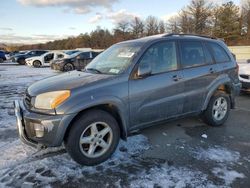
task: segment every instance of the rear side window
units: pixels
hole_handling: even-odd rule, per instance
[[[228,55],[224,49],[219,45],[218,44],[209,42],[208,45],[211,49],[214,56],[216,62],[219,63],[229,62],[230,60],[230,59]]]
[[[99,55],[100,52],[92,52],[93,58],[94,58],[98,55]]]
[[[203,65],[207,64],[206,59],[205,53],[204,52],[203,45],[201,42],[197,41],[181,41],[181,59],[182,67],[185,68],[194,67]]]
[[[90,57],[90,52],[85,52],[80,54],[80,59],[89,59]]]

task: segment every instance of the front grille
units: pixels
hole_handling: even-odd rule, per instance
[[[28,93],[27,91],[25,94],[24,101],[27,107],[30,108],[32,107],[32,103],[31,102],[32,98]]]
[[[241,78],[246,79],[250,79],[250,76],[248,75],[242,75],[244,74],[240,75]]]

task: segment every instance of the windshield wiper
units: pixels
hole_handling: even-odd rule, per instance
[[[88,68],[84,70],[95,72],[99,74],[103,74],[102,73],[100,70],[93,68]]]

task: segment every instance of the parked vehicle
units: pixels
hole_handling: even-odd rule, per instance
[[[38,68],[44,66],[50,66],[51,61],[65,58],[69,57],[70,55],[67,54],[61,51],[50,51],[40,56],[36,56],[34,57],[28,58],[25,60],[27,65],[30,66],[32,66]]]
[[[242,84],[242,91],[250,91],[250,64],[247,60],[247,62],[242,62],[238,63],[239,67],[239,79]]]
[[[5,52],[4,51],[0,51],[0,63],[3,63],[6,59]]]
[[[51,64],[51,69],[61,71],[65,71],[79,70],[83,69],[88,63],[100,53],[102,52],[100,51],[89,51],[85,52],[79,52],[74,54],[70,57],[64,59],[53,61]]]
[[[36,56],[44,55],[43,54],[49,51],[43,50],[32,50],[30,51],[25,52],[27,53],[21,54],[20,53],[18,54],[13,56],[12,59],[13,62],[16,62],[21,65],[25,65],[25,59],[28,58]]]
[[[22,141],[35,147],[50,147],[59,146],[64,142],[67,151],[76,162],[83,165],[96,165],[108,159],[116,149],[120,138],[125,139],[133,132],[143,128],[172,120],[189,116],[200,115],[207,124],[215,127],[220,126],[227,120],[231,108],[235,108],[235,96],[239,94],[241,86],[238,76],[238,69],[237,64],[224,42],[213,38],[189,35],[158,35],[124,42],[114,45],[99,55],[82,71],[74,71],[45,79],[32,84],[27,90],[23,101],[15,101],[15,109],[19,134]]]

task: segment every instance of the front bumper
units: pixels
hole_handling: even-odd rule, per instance
[[[22,112],[20,106],[19,101],[14,101],[14,105],[15,113],[17,120],[17,128],[19,137],[22,142],[33,147],[39,147],[37,143],[31,140],[27,137],[24,129],[23,120]]]
[[[14,101],[15,113],[17,120],[17,127],[19,136],[22,142],[33,147],[39,148],[46,147],[54,147],[61,146],[64,138],[65,133],[72,120],[76,114],[64,115],[47,115],[28,111],[22,101]],[[42,137],[41,134],[41,129],[42,131]],[[38,126],[39,132],[37,129]]]

